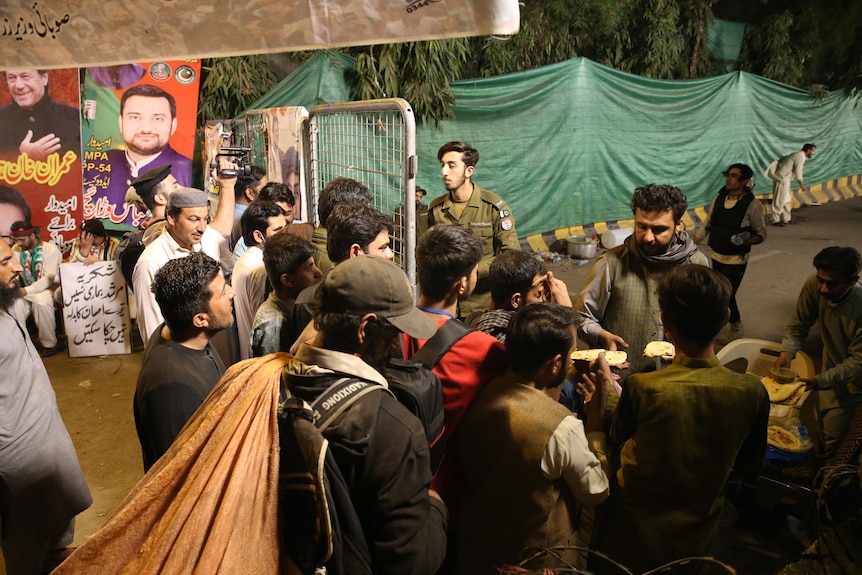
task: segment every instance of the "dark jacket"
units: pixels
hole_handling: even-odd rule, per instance
[[[745,192],[732,209],[725,208],[724,204],[728,194],[726,189],[722,188],[713,206],[713,210],[710,219],[709,238],[708,245],[715,251],[721,254],[728,255],[744,254],[750,252],[751,247],[747,245],[735,246],[731,240],[732,236],[747,231],[753,236],[758,234],[753,227],[741,228],[742,223],[749,205],[755,198],[749,190]]]
[[[402,405],[387,391],[366,394],[337,418],[324,432],[351,493],[351,498],[362,525],[372,562],[372,569],[375,574],[434,574],[442,562],[446,548],[446,509],[442,502],[428,495],[431,480],[428,443],[419,420]],[[308,402],[312,401],[332,383],[332,376],[310,368],[316,366],[343,374],[373,381],[386,385],[386,379],[356,356],[303,345],[285,369],[285,380],[292,394]],[[345,573],[358,571],[345,564]]]

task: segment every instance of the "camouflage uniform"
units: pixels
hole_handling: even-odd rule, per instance
[[[429,206],[428,219],[428,227],[438,224],[457,224],[470,229],[478,236],[482,243],[484,256],[479,265],[478,274],[479,280],[471,298],[460,302],[460,317],[464,318],[477,311],[487,311],[491,301],[488,277],[490,265],[495,256],[506,250],[520,250],[520,246],[515,228],[514,218],[506,202],[496,194],[474,185],[474,190],[460,218],[456,218],[451,211],[453,203],[448,193],[435,199]]]

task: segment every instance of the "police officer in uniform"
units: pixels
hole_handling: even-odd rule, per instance
[[[489,268],[495,256],[506,250],[520,250],[513,216],[506,202],[496,194],[474,185],[471,178],[479,158],[479,152],[464,142],[449,142],[441,147],[438,152],[443,182],[448,194],[436,198],[429,206],[428,227],[438,224],[456,224],[472,229],[482,242],[484,254],[478,269],[478,282],[472,296],[460,304],[459,317],[464,318],[477,311],[486,311],[490,304]]]

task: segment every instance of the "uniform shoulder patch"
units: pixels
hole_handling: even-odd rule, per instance
[[[502,229],[507,231],[512,229],[513,225],[512,221],[510,218],[506,218],[501,221],[501,227]]]

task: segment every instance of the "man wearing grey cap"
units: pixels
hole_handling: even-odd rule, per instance
[[[165,231],[149,244],[140,256],[133,273],[133,286],[137,307],[137,320],[140,333],[145,346],[156,327],[164,321],[160,310],[150,289],[156,272],[170,260],[185,257],[194,252],[202,251],[214,259],[222,262],[222,271],[229,271],[232,266],[232,258],[226,247],[226,236],[208,224],[208,204],[206,192],[190,188],[180,188],[169,194],[166,213]],[[220,212],[227,207],[219,205]]]
[[[319,331],[314,340],[300,346],[296,355],[285,367],[283,380],[291,394],[311,403],[338,378],[356,379],[379,388],[381,392],[368,393],[357,400],[323,432],[352,493],[365,494],[354,502],[369,553],[370,571],[378,574],[393,573],[434,574],[442,562],[446,547],[446,508],[439,496],[429,489],[431,478],[428,443],[420,421],[387,392],[388,382],[376,369],[384,366],[393,346],[403,332],[414,338],[428,339],[436,332],[436,323],[415,307],[413,295],[404,272],[395,264],[381,257],[360,255],[340,263],[325,278],[321,287],[320,304],[314,319]],[[360,565],[348,549],[337,545],[328,564],[340,565],[346,573],[358,572]],[[290,542],[283,542],[289,554]]]
[[[183,188],[171,173],[171,164],[146,171],[132,182],[125,196],[125,203],[133,203],[142,211],[148,210],[151,215],[140,227],[146,231],[143,237],[144,244],[148,245],[164,231],[166,211],[168,200],[172,192]],[[231,233],[233,222],[233,188],[237,178],[226,177],[216,174],[216,178],[220,190],[227,192],[219,197],[228,199],[219,202],[215,215],[209,225],[224,236]]]

